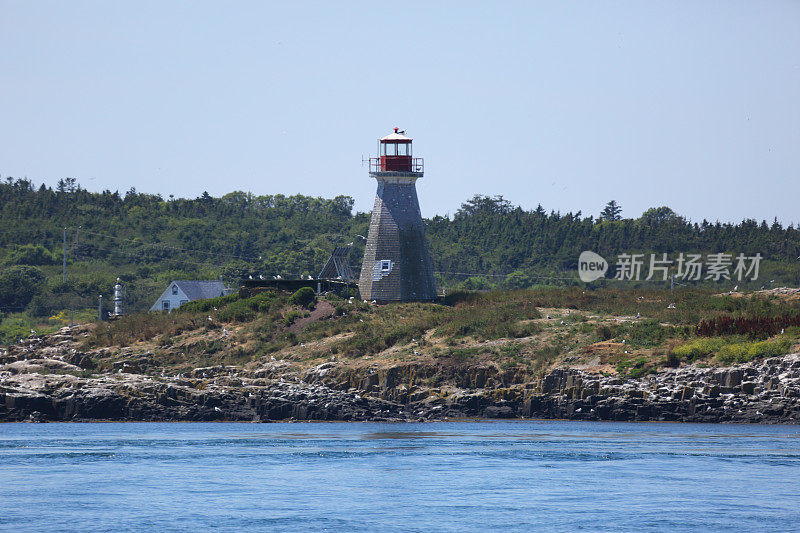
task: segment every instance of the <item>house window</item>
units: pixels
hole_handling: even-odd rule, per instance
[[[172,288],[172,293],[173,295],[177,295],[178,293],[178,289],[177,285],[173,285]]]
[[[180,300],[179,306],[183,306],[181,305],[188,303],[188,300]]]
[[[170,309],[170,303],[168,300],[164,300],[162,303],[162,310],[167,311],[171,310]]]
[[[389,260],[382,260],[381,263],[381,271],[384,272],[389,272],[391,268],[391,261]]]

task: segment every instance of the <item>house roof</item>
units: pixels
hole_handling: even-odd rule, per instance
[[[215,298],[228,293],[229,289],[221,280],[208,281],[186,280],[175,280],[169,285],[176,284],[179,288],[191,301],[196,300]]]
[[[396,132],[388,135],[380,139],[380,141],[385,142],[403,142],[408,141],[409,143],[412,139],[402,134]]]

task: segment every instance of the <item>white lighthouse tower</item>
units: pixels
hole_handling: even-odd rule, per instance
[[[370,177],[376,179],[378,184],[359,282],[359,290],[362,298],[381,302],[396,301],[430,301],[436,299],[436,292],[432,264],[426,240],[415,184],[416,180],[423,176],[423,160],[412,156],[412,140],[396,127],[393,133],[379,140],[379,157],[370,158]]]

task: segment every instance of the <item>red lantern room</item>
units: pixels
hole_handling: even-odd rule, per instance
[[[412,151],[412,139],[406,136],[404,131],[400,131],[395,127],[393,133],[384,137],[379,140],[379,158],[370,158],[370,172],[384,172],[423,173],[423,158],[413,158]]]

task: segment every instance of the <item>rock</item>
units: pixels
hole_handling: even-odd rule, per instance
[[[749,381],[747,382],[743,382],[741,386],[741,389],[744,394],[752,395],[755,393],[755,389],[757,385],[755,382]]]
[[[502,419],[513,418],[515,415],[514,411],[511,407],[507,406],[488,406],[484,411],[483,416],[487,418],[497,418]]]

